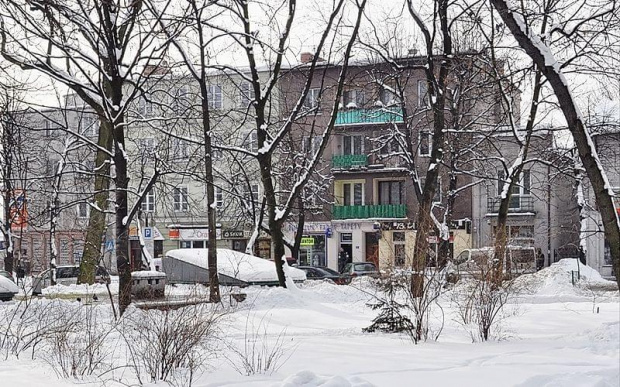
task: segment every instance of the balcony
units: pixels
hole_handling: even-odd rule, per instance
[[[357,219],[380,218],[406,218],[406,205],[403,204],[399,205],[365,205],[343,206],[333,206],[332,211],[333,219]]]
[[[508,213],[535,213],[534,206],[534,202],[533,197],[529,196],[514,196],[514,194],[511,198],[508,210]],[[487,213],[498,214],[501,200],[498,196],[493,198],[487,198]]]
[[[402,109],[398,107],[386,107],[384,108],[360,109],[347,109],[338,111],[335,124],[337,126],[364,124],[387,123],[392,122],[403,123],[403,116]]]
[[[366,167],[368,164],[368,155],[339,155],[337,156],[333,156],[332,161],[332,167],[335,169],[347,169],[359,167]]]

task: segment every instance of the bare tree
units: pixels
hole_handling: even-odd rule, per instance
[[[562,63],[557,59],[558,51],[567,46],[582,48],[579,57],[585,57],[585,61],[590,63],[598,57],[603,63],[606,56],[618,55],[617,44],[618,16],[619,5],[617,1],[583,2],[567,8],[566,5],[549,3],[545,13],[556,10],[570,16],[562,18],[563,22],[552,28],[544,37],[535,32],[533,28],[538,22],[535,17],[526,17],[523,8],[517,10],[505,0],[492,0],[491,2],[520,46],[540,70],[549,83],[555,94],[575,143],[577,150],[592,186],[604,225],[605,237],[609,242],[616,280],[620,283],[620,220],[613,203],[614,194],[597,154],[588,129],[578,107],[564,72],[571,61]]]
[[[156,20],[148,17],[142,2],[122,1],[113,3],[92,1],[74,3],[7,1],[0,6],[0,48],[4,58],[21,69],[37,71],[66,86],[95,112],[101,123],[98,136],[95,169],[100,172],[95,176],[95,196],[93,205],[99,211],[91,211],[80,280],[86,282],[92,282],[101,244],[102,235],[105,225],[105,209],[107,208],[110,165],[114,163],[116,253],[117,265],[120,277],[119,301],[121,314],[130,302],[131,278],[131,266],[128,254],[128,231],[131,218],[136,212],[128,212],[127,192],[129,177],[127,173],[128,159],[125,151],[126,113],[129,105],[139,91],[139,85],[144,78],[140,68],[161,57],[152,34],[157,24]]]

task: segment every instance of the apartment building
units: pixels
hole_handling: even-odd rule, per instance
[[[344,250],[352,262],[371,261],[383,268],[406,265],[412,257],[417,226],[415,222],[418,204],[412,173],[424,176],[428,167],[432,143],[432,123],[423,58],[413,57],[400,60],[402,68],[396,69],[385,63],[355,63],[351,65],[336,115],[334,130],[323,155],[323,166],[329,181],[329,188],[324,196],[330,199],[319,202],[314,200],[307,209],[299,260],[301,264],[324,265],[336,270],[339,251]],[[450,214],[450,247],[453,254],[473,245],[470,224],[472,218],[471,177],[463,173],[457,176],[449,174],[451,169],[442,164],[433,213],[441,220],[448,205],[448,192],[452,191]],[[470,86],[480,94],[466,98],[452,94],[450,103],[461,104],[460,122],[456,116],[448,115],[447,122],[455,128],[447,137],[445,148],[451,152],[448,159],[457,164],[466,164],[465,159],[450,159],[471,143],[472,129],[498,125],[502,119],[500,111],[495,104],[493,88],[481,82],[479,87]],[[297,133],[303,152],[313,153],[314,136],[319,136],[318,128],[325,128],[329,120],[340,67],[325,63],[325,78],[312,85],[305,107],[313,113],[306,123],[297,125]],[[303,71],[297,71],[283,86],[283,95],[303,83]],[[297,223],[293,220],[285,226],[286,235],[291,239],[299,232]],[[431,246],[430,257],[438,249],[438,237],[433,235],[429,239]],[[475,58],[465,57],[463,61],[473,73]],[[480,82],[481,75],[472,75],[466,82]],[[455,76],[451,80],[456,86],[460,79]],[[460,64],[454,69],[464,70]],[[454,186],[450,189],[452,177]],[[472,117],[477,117],[475,124]]]

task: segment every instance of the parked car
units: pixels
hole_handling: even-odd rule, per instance
[[[19,292],[19,288],[14,282],[11,274],[5,271],[0,271],[0,301],[9,301]]]
[[[378,276],[379,273],[374,263],[368,262],[355,262],[351,263],[347,263],[343,270],[342,274],[349,278],[360,276]]]
[[[59,284],[68,286],[69,285],[76,284],[80,273],[78,265],[65,265],[56,267],[56,283]],[[42,289],[51,285],[51,278],[52,270],[48,269],[33,278],[33,288],[32,295],[39,295],[42,293]],[[106,284],[110,284],[110,277],[105,267],[101,266],[97,266],[95,277],[95,283]]]
[[[304,271],[308,280],[330,280],[339,285],[347,284],[350,282],[350,278],[335,271],[326,267],[316,266],[297,266],[297,268]]]
[[[455,282],[464,277],[478,277],[487,273],[493,268],[494,256],[494,247],[484,247],[476,249],[465,249],[446,266],[447,274],[449,282]],[[531,247],[507,246],[503,269],[504,275],[512,277],[528,273],[533,273],[537,270],[536,254],[535,249]]]

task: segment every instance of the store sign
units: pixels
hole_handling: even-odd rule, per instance
[[[242,230],[224,230],[222,233],[223,238],[226,239],[244,239],[244,231]]]
[[[180,238],[180,230],[178,229],[170,229],[169,232],[169,239],[175,239],[175,240]]]
[[[386,231],[393,230],[415,230],[415,223],[411,221],[407,222],[383,222],[381,225],[381,229]]]
[[[335,223],[334,226],[335,230],[339,231],[360,230],[362,227],[361,223],[357,222],[353,223],[352,222],[348,222],[346,223]]]
[[[147,240],[151,240],[153,237],[153,231],[151,227],[145,227],[143,230],[144,238]]]
[[[300,246],[314,246],[315,242],[315,238],[313,237],[302,237],[301,240]]]
[[[303,229],[304,233],[324,233],[326,229],[331,227],[330,223],[325,223],[323,222],[319,223],[313,222],[308,223],[304,223]],[[284,230],[288,232],[297,232],[298,227],[296,223],[285,223]]]
[[[439,243],[438,242],[438,237],[436,236],[428,236],[427,239],[428,243],[433,244]]]
[[[129,240],[139,240],[139,236],[137,226],[130,226],[129,229]]]

